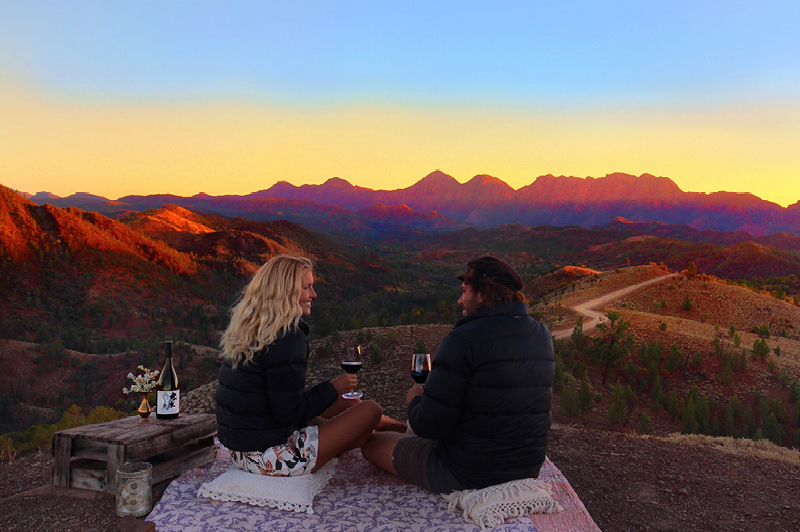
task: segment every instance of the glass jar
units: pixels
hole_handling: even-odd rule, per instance
[[[152,504],[152,465],[147,462],[126,462],[117,469],[115,490],[116,496],[116,512],[119,517],[129,516],[140,517],[147,515],[150,511]]]

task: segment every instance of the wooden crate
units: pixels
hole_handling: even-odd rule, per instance
[[[53,450],[55,458],[52,474],[53,485],[80,488],[113,493],[115,489],[115,477],[118,466],[126,462],[148,461],[152,464],[152,484],[175,477],[190,469],[213,461],[216,457],[214,438],[216,431],[216,417],[211,414],[181,415],[173,420],[157,420],[154,416],[146,422],[139,422],[140,418],[135,416],[109,422],[73,428],[55,433],[53,439]]]

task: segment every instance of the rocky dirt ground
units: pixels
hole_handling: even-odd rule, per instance
[[[686,443],[651,437],[639,437],[612,432],[587,430],[575,426],[554,425],[547,454],[567,478],[600,528],[605,531],[797,531],[800,515],[797,490],[800,485],[800,458],[789,453],[777,459],[730,453],[712,443],[690,440]],[[119,532],[121,520],[115,516],[113,498],[104,496],[86,499],[63,495],[47,488],[52,460],[50,454],[34,454],[0,465],[0,513],[3,517],[2,529],[9,532],[48,531]]]

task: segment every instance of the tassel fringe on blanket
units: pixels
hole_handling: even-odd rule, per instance
[[[549,484],[538,479],[521,479],[478,490],[467,490],[454,492],[443,496],[448,502],[448,510],[454,513],[462,513],[465,521],[474,523],[484,530],[502,524],[505,520],[540,513],[556,513],[562,511],[562,507],[551,497],[551,488]]]

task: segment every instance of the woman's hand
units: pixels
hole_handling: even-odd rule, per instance
[[[355,389],[357,385],[357,374],[344,374],[331,381],[339,395],[349,392]]]
[[[410,403],[412,399],[418,396],[423,396],[423,388],[421,384],[417,384],[410,388],[406,397],[406,404]]]

